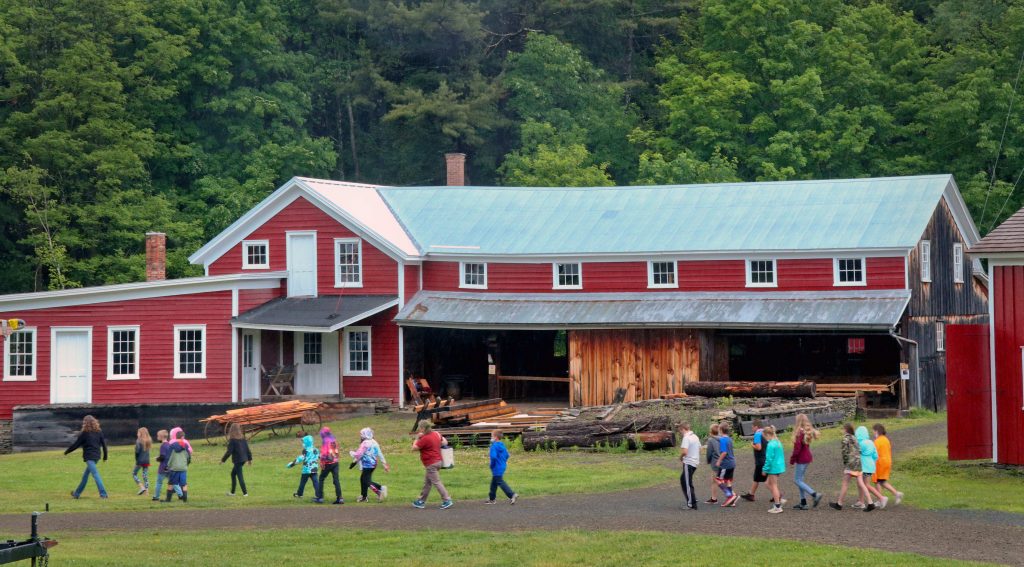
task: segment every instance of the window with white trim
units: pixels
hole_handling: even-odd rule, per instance
[[[269,268],[269,241],[265,240],[247,240],[242,242],[243,269],[265,269]]]
[[[175,355],[174,378],[206,378],[205,365],[206,325],[176,325],[174,329],[175,343]]]
[[[765,260],[748,260],[746,263],[746,287],[777,287],[776,270],[776,261],[773,259]]]
[[[487,289],[487,263],[460,262],[460,279],[459,288]]]
[[[118,327],[108,327],[107,346],[107,380],[134,379],[139,379],[139,348],[140,330],[139,326],[122,326]]]
[[[834,258],[834,286],[861,286],[866,285],[865,258]]]
[[[316,364],[318,365],[323,363],[323,351],[322,334],[318,333],[309,333],[303,333],[303,364]]]
[[[581,263],[553,263],[553,289],[582,289]]]
[[[945,351],[945,323],[941,321],[935,322],[935,331],[936,351],[941,352]]]
[[[368,376],[372,374],[371,357],[371,327],[349,327],[345,329],[344,352],[345,365],[344,372],[345,376]]]
[[[648,288],[678,288],[677,271],[677,261],[648,261]]]
[[[362,287],[361,239],[355,238],[346,238],[344,239],[335,239],[336,278],[335,287]]]
[[[922,240],[919,245],[920,267],[920,273],[921,281],[927,283],[932,281],[931,270],[931,262],[930,258],[931,248],[929,240]]]
[[[36,327],[27,327],[11,334],[4,342],[4,381],[36,381],[36,366],[37,362],[36,355]]]
[[[954,243],[953,248],[953,279],[954,283],[964,283],[964,268],[963,245],[962,243]]]

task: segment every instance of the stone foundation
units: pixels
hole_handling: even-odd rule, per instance
[[[0,454],[7,454],[13,452],[12,431],[12,420],[0,420]]]

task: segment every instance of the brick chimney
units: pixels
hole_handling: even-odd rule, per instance
[[[446,153],[445,157],[447,173],[447,186],[465,186],[465,168],[466,154],[462,153]]]
[[[165,233],[155,232],[148,232],[146,235],[146,281],[159,281],[166,279],[166,237]]]

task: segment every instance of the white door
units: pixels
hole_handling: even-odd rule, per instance
[[[297,364],[295,391],[297,395],[339,395],[338,339],[338,333],[312,333],[296,332],[295,337],[295,360]]]
[[[242,335],[242,400],[260,399],[260,368],[261,364],[260,357],[260,330],[243,330]]]
[[[287,236],[287,268],[289,273],[288,296],[317,296],[316,249],[316,234],[312,232],[289,232]]]
[[[91,403],[91,329],[53,329],[52,334],[51,387],[51,403]]]

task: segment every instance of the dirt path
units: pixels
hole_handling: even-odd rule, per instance
[[[68,532],[100,530],[176,530],[222,528],[232,529],[305,527],[310,525],[383,529],[414,529],[434,528],[495,531],[576,529],[591,530],[641,530],[757,536],[770,523],[772,537],[924,554],[950,558],[1024,565],[1024,515],[933,511],[894,506],[868,514],[848,508],[839,513],[824,506],[809,512],[789,510],[778,516],[767,515],[767,502],[744,503],[732,509],[704,506],[698,511],[684,511],[678,485],[665,485],[654,488],[595,495],[573,495],[521,500],[517,505],[484,506],[481,495],[456,495],[457,505],[447,512],[436,509],[436,501],[425,511],[403,506],[358,505],[255,509],[241,513],[237,510],[192,510],[56,514],[42,517],[42,532],[57,537]],[[831,496],[839,487],[838,442],[816,446],[815,462],[809,474],[810,483]],[[944,439],[943,425],[931,425],[894,432],[890,437],[899,451]],[[0,533],[22,533],[27,523],[25,515],[0,515]],[[742,492],[749,486],[750,455],[741,455],[738,484]],[[708,480],[706,469],[697,477],[698,491],[706,499]],[[792,505],[796,492],[789,475],[783,487]],[[760,501],[769,498],[763,486],[758,493]],[[528,472],[513,470],[509,479],[514,485],[515,475]],[[487,489],[483,478],[480,489]]]

